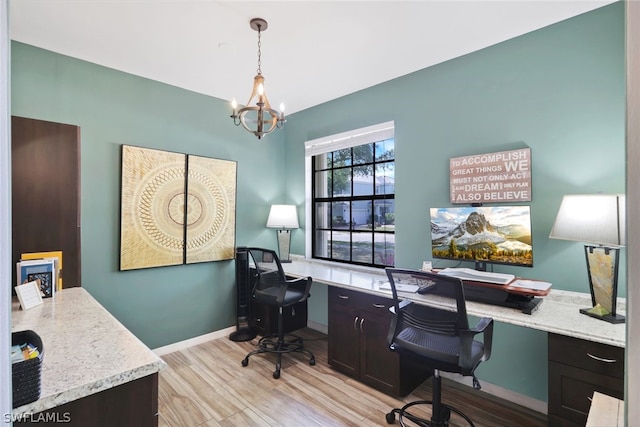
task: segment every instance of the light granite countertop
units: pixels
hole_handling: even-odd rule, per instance
[[[166,364],[117,320],[83,288],[68,288],[56,293],[53,298],[44,299],[43,304],[25,311],[21,310],[17,301],[12,304],[12,331],[32,330],[40,336],[43,342],[44,352],[41,376],[41,396],[39,400],[14,409],[14,414],[35,413],[52,408],[155,373],[164,368]]]
[[[625,324],[612,324],[581,314],[578,309],[592,306],[590,294],[559,290],[552,288],[551,292],[542,298],[542,302],[532,314],[525,314],[517,309],[471,301],[466,302],[468,314],[479,317],[489,317],[501,322],[620,347],[625,347]],[[287,274],[294,277],[311,276],[315,282],[377,295],[391,296],[391,290],[380,289],[380,285],[388,280],[383,270],[372,268],[344,265],[315,260],[307,260],[300,256],[291,255],[292,262],[283,264],[283,268]],[[406,300],[420,304],[431,305],[441,305],[431,297],[414,293],[401,292],[399,295]],[[617,312],[624,315],[626,300],[620,297],[617,301]]]

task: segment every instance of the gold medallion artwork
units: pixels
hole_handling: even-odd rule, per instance
[[[235,243],[235,208],[236,166],[235,162],[123,145],[122,152],[121,248],[120,255],[120,269],[124,270],[220,260],[233,259]]]
[[[233,259],[235,248],[235,202],[236,163],[232,162],[189,155],[188,186],[188,203],[186,209],[187,226],[186,231],[186,263],[190,263],[216,260]]]

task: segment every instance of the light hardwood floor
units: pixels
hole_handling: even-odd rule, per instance
[[[240,343],[221,338],[161,357],[169,365],[159,375],[159,427],[270,426],[386,426],[385,415],[391,409],[413,400],[431,399],[430,379],[402,400],[388,396],[333,370],[327,365],[327,336],[309,329],[297,332],[305,338],[305,347],[315,353],[316,365],[311,367],[302,354],[284,355],[280,380],[273,379],[274,355],[251,356],[248,367],[241,367],[241,361],[247,352],[255,349],[257,340]],[[443,401],[461,410],[472,419],[477,427],[520,426],[533,427],[546,426],[546,416],[497,399],[482,392],[444,380],[443,385]],[[454,414],[450,426],[465,426],[464,422]]]

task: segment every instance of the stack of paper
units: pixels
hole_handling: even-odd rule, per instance
[[[522,279],[516,279],[508,285],[514,287],[525,289],[540,291],[545,291],[549,289],[552,285],[552,284],[548,282],[532,280]]]

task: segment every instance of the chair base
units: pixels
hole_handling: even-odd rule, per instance
[[[397,413],[399,422],[402,427],[406,426],[404,419],[405,418],[412,422],[416,425],[422,427],[444,427],[448,426],[451,412],[454,412],[466,420],[470,427],[474,427],[474,425],[470,418],[455,408],[441,403],[440,406],[440,414],[433,414],[431,420],[427,420],[416,416],[408,412],[408,409],[413,406],[422,404],[433,405],[432,401],[421,400],[408,403],[401,408],[396,408],[386,414],[386,420],[388,424],[393,424]]]
[[[249,352],[241,362],[243,367],[247,367],[250,357],[256,354],[267,353],[276,353],[276,368],[272,376],[276,379],[280,378],[281,364],[281,360],[282,354],[296,352],[305,354],[309,356],[309,365],[315,365],[315,356],[309,351],[304,349],[302,337],[292,334],[287,334],[281,337],[277,334],[271,334],[261,338],[258,343],[259,349]]]

